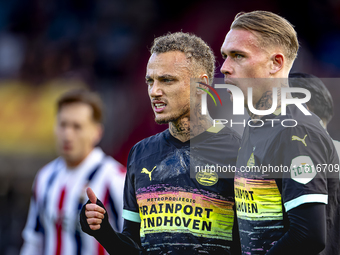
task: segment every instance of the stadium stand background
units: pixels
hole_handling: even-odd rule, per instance
[[[340,2],[328,0],[306,0],[297,2],[291,0],[269,1],[213,1],[181,1],[175,0],[170,2],[151,0],[135,1],[97,0],[0,0],[0,204],[0,255],[18,255],[22,242],[21,235],[26,219],[32,182],[38,169],[55,157],[53,130],[55,109],[54,104],[56,98],[65,91],[72,88],[87,87],[99,92],[103,98],[106,106],[105,136],[100,145],[107,152],[125,165],[129,150],[137,141],[167,128],[155,124],[144,81],[146,64],[149,56],[148,50],[154,37],[180,30],[194,33],[203,38],[213,49],[217,58],[217,66],[216,77],[222,77],[218,70],[222,61],[220,54],[220,47],[235,15],[240,11],[250,11],[258,9],[272,11],[285,17],[295,26],[298,33],[301,49],[293,70],[310,73],[325,79],[326,84],[334,98],[335,106],[335,115],[327,130],[334,139],[340,140],[339,126],[340,88],[337,82],[340,71]]]

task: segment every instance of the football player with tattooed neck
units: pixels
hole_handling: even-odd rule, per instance
[[[245,95],[245,106],[254,124],[245,127],[236,165],[238,170],[235,175],[235,200],[241,244],[242,254],[291,254],[339,254],[339,238],[339,229],[330,228],[335,224],[334,213],[338,205],[337,196],[339,189],[338,175],[329,171],[317,172],[317,166],[324,165],[335,167],[339,165],[339,160],[331,139],[319,122],[319,118],[314,115],[305,115],[295,104],[287,105],[286,115],[281,114],[281,89],[288,86],[288,75],[296,57],[299,46],[296,33],[292,25],[285,19],[273,13],[264,11],[255,11],[247,13],[239,13],[235,18],[221,48],[222,55],[225,60],[221,68],[226,84],[236,85]],[[261,116],[253,115],[247,100],[248,88],[252,88],[252,98],[253,107],[258,110],[270,110],[274,99],[273,88],[277,88],[277,107],[272,114]],[[295,126],[273,124],[275,119],[278,123],[288,119],[297,122]],[[272,122],[266,122],[269,118]]]
[[[201,115],[201,100],[202,90],[197,89],[198,85],[202,87],[198,82],[209,84],[209,79],[212,79],[212,74],[205,71],[202,66],[196,64],[194,58],[190,52],[186,54],[180,51],[169,51],[162,53],[153,53],[150,58],[147,67],[146,81],[151,102],[151,105],[154,111],[156,123],[161,124],[169,123],[169,128],[170,134],[179,140],[185,142],[205,131],[213,125],[213,121],[209,114],[205,115]]]
[[[92,191],[88,189],[89,203],[82,208],[81,223],[83,231],[95,237],[110,254],[172,254],[176,255],[201,254],[240,254],[239,236],[237,230],[237,224],[234,224],[234,195],[233,178],[223,178],[215,172],[191,172],[190,169],[202,166],[235,166],[241,138],[238,133],[221,124],[214,126],[209,114],[201,115],[201,97],[212,82],[215,68],[215,59],[212,50],[200,37],[186,33],[178,32],[159,37],[154,40],[146,70],[146,86],[155,116],[155,121],[159,124],[169,124],[169,128],[163,132],[142,140],[131,149],[127,164],[127,175],[124,190],[124,206],[123,210],[124,228],[122,233],[115,232],[108,223],[105,210]]]
[[[271,108],[273,96],[273,87],[276,87],[278,91],[278,100],[277,108],[281,108],[281,87],[289,87],[288,82],[288,75],[297,54],[298,47],[299,47],[296,35],[293,27],[286,26],[285,31],[288,35],[286,44],[276,43],[271,43],[270,39],[265,38],[258,30],[262,28],[257,28],[250,26],[253,24],[246,24],[241,20],[233,26],[227,35],[221,49],[222,56],[225,60],[221,68],[221,72],[225,75],[224,79],[226,84],[230,84],[235,85],[240,88],[245,96],[245,106],[249,114],[252,119],[258,119],[263,116],[257,116],[248,110],[248,101],[247,96],[249,87],[252,87],[253,96],[252,101],[256,110],[266,110]]]

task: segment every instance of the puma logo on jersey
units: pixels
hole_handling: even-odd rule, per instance
[[[156,167],[156,166],[150,171],[145,168],[142,169],[141,173],[148,174],[151,182],[152,178],[151,175],[154,170]]]
[[[295,141],[299,141],[302,142],[307,148],[307,145],[305,141],[305,140],[307,136],[307,134],[303,137],[305,138],[301,138],[297,136],[293,135],[292,137],[292,141],[297,140]]]

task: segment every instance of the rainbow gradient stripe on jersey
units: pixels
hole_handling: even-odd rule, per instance
[[[173,232],[182,233],[189,232],[194,235],[201,237],[214,238],[222,238],[228,240],[232,239],[231,235],[234,217],[232,208],[233,203],[224,199],[211,197],[207,194],[196,194],[191,191],[180,191],[182,190],[171,186],[172,190],[166,191],[158,191],[150,193],[142,193],[136,196],[139,204],[140,214],[142,227],[141,228],[141,238],[147,234],[151,234],[159,232]],[[162,185],[154,185],[152,189],[163,189]],[[196,190],[197,193],[200,191]]]
[[[235,201],[237,214],[240,219],[256,221],[271,220],[282,220],[283,218],[282,210],[281,195],[277,187],[276,183],[274,179],[248,179],[243,177],[239,177],[235,176]]]

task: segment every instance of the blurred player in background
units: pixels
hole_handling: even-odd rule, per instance
[[[169,124],[169,128],[163,132],[142,140],[131,149],[129,156],[127,174],[124,191],[124,229],[122,234],[114,232],[107,223],[107,217],[103,218],[104,211],[92,190],[88,189],[89,203],[83,207],[81,218],[83,230],[97,238],[111,254],[138,253],[139,248],[143,254],[239,254],[238,234],[235,230],[234,217],[233,179],[220,178],[216,172],[197,172],[193,179],[190,175],[190,167],[212,165],[235,166],[240,139],[238,133],[222,125],[213,126],[213,121],[209,114],[201,115],[201,96],[205,93],[201,88],[208,88],[200,83],[209,84],[213,81],[215,66],[215,58],[209,46],[199,37],[185,33],[179,32],[156,38],[151,49],[151,55],[147,66],[146,81],[152,108],[155,114],[155,121],[160,124]],[[130,249],[128,243],[135,247]]]
[[[292,87],[305,88],[311,92],[311,99],[306,104],[309,110],[316,114],[322,121],[322,124],[327,131],[327,124],[332,120],[334,112],[333,101],[332,97],[329,91],[323,82],[317,77],[313,75],[305,73],[295,72],[297,73],[289,73],[289,86]],[[340,141],[333,140],[335,146],[339,156],[340,154]],[[292,96],[302,98],[305,96],[300,93],[292,93]]]
[[[85,234],[80,230],[79,219],[79,214],[81,207],[86,201],[86,188],[90,186],[105,205],[110,215],[111,223],[116,231],[122,230],[122,209],[123,189],[125,174],[125,168],[111,157],[106,155],[97,145],[102,136],[103,130],[102,101],[96,93],[85,90],[73,90],[62,95],[57,103],[57,117],[55,130],[57,149],[60,157],[49,163],[40,170],[35,178],[27,223],[23,232],[24,243],[21,250],[21,255],[75,255],[79,254],[86,255],[106,254],[104,248],[93,238]]]
[[[277,97],[277,104],[272,114],[252,113],[246,96],[245,104],[253,123],[245,128],[237,161],[237,168],[241,170],[235,174],[235,198],[241,243],[242,254],[251,254],[318,254],[325,248],[332,251],[328,254],[339,254],[339,244],[326,236],[338,236],[340,229],[330,228],[338,218],[333,214],[338,206],[339,178],[335,171],[316,172],[315,168],[323,164],[335,168],[339,168],[339,159],[331,139],[319,122],[319,118],[305,110],[307,116],[294,104],[288,104],[286,115],[281,114],[281,89],[288,86],[288,74],[296,57],[299,46],[295,30],[287,20],[273,13],[264,11],[256,11],[248,13],[239,13],[235,18],[221,48],[222,55],[225,60],[220,70],[225,76],[225,83],[237,86],[246,95],[250,86],[253,91],[251,100],[256,110],[267,110],[273,107],[274,97]],[[287,119],[297,120],[298,124],[294,127],[285,127],[280,123]],[[269,166],[278,167],[279,171],[263,171],[265,165],[270,170]],[[260,171],[243,171],[247,169],[260,169]],[[295,126],[291,123],[285,122],[285,126]],[[277,88],[277,96],[273,92],[273,88]],[[286,166],[285,170],[279,169]]]

